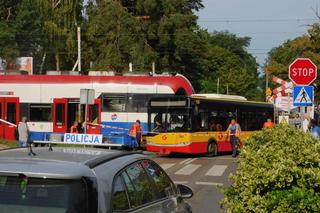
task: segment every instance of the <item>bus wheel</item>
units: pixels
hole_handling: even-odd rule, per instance
[[[217,145],[215,141],[209,141],[207,145],[207,151],[206,156],[210,157],[217,156],[217,150],[218,152],[217,147]]]

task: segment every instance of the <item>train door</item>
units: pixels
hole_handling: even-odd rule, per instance
[[[53,132],[61,133],[65,133],[67,132],[68,118],[68,99],[66,98],[55,98],[53,101]]]
[[[87,125],[87,133],[90,134],[101,134],[101,100],[99,99],[95,99],[94,104],[95,105],[88,105],[88,107],[87,120],[89,121],[89,125]]]
[[[20,109],[19,98],[15,97],[3,97],[1,98],[0,99],[0,118],[4,121],[0,121],[0,138],[3,138],[9,140],[15,140],[14,133],[15,126],[9,124],[13,124],[17,125],[19,123]]]

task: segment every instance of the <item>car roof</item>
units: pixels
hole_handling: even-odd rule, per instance
[[[137,153],[103,149],[80,147],[54,147],[51,152],[46,146],[41,148],[33,148],[33,152],[37,155],[33,156],[29,156],[29,148],[25,148],[9,149],[0,151],[0,173],[13,174],[21,173],[30,177],[38,177],[66,179],[74,179],[84,177],[95,177],[94,173],[92,169],[106,162],[122,157],[122,156],[137,155]]]

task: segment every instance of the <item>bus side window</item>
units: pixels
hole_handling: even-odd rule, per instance
[[[223,121],[225,120],[224,113],[221,111],[211,111],[208,115],[208,131],[220,131],[224,130],[224,126],[221,124],[225,123]]]
[[[199,116],[200,114],[199,119],[199,127],[201,131],[208,131],[209,129],[209,121],[208,123],[209,113],[206,111],[200,111]]]

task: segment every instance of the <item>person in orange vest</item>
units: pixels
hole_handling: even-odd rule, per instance
[[[135,143],[136,148],[139,148],[140,147],[140,143],[142,138],[142,129],[140,124],[140,120],[136,120],[136,122],[131,126],[130,131],[130,136],[132,136],[135,140],[136,145]]]
[[[74,133],[78,134],[79,133],[78,128],[78,123],[76,120],[71,127],[70,129],[70,133]]]
[[[273,128],[274,126],[274,124],[270,118],[269,117],[265,123],[264,121],[263,128]]]
[[[237,123],[236,123],[235,119],[232,119],[227,130],[227,136],[230,136],[230,139],[232,147],[232,157],[236,157],[237,153],[237,149],[239,137],[240,137],[241,129],[240,125]]]

